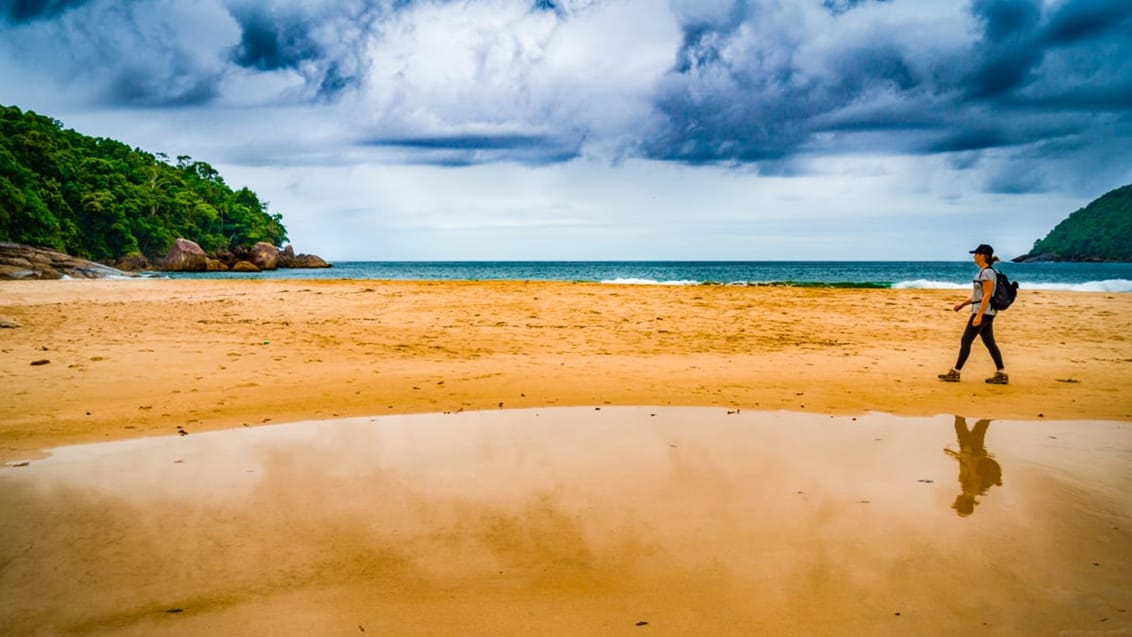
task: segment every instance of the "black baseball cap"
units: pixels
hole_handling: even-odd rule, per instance
[[[981,244],[969,252],[971,254],[981,254],[991,256],[995,253],[991,245],[985,244]]]

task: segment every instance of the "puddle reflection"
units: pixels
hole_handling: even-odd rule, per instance
[[[961,492],[955,498],[952,507],[960,517],[971,516],[979,502],[977,497],[986,495],[989,489],[994,486],[1002,486],[1002,467],[985,446],[985,437],[991,421],[986,419],[980,419],[969,430],[966,419],[956,414],[954,424],[959,450],[945,449],[945,453],[958,461],[958,480]]]
[[[1132,618],[1132,469],[1132,427],[1125,423],[996,423],[992,456],[986,445],[990,421],[959,417],[903,418],[873,413],[857,417],[697,408],[624,408],[602,407],[394,416],[293,424],[63,448],[21,467],[0,470],[0,635],[362,634],[609,635],[646,630],[663,634],[1043,634]],[[1010,489],[988,491],[1003,482],[1000,458],[1010,470]]]

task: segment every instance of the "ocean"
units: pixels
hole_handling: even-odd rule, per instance
[[[775,285],[808,287],[966,289],[976,272],[971,262],[912,261],[908,262],[762,261],[467,261],[441,262],[337,261],[329,269],[290,269],[250,273],[170,273],[169,278],[236,278],[394,280],[541,280],[650,285]],[[1132,263],[1018,263],[999,263],[998,268],[1026,289],[1108,292],[1132,292]]]

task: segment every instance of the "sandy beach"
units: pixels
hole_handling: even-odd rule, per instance
[[[1132,567],[1132,294],[1027,291],[995,324],[1012,384],[986,385],[994,366],[978,342],[960,384],[935,379],[954,359],[965,317],[950,310],[962,291],[648,286],[530,282],[132,280],[5,283],[0,294],[0,410],[0,577],[0,635],[748,634],[1130,634],[1132,607],[1125,575]]]
[[[996,322],[996,334],[1011,374],[1011,386],[984,385],[994,366],[978,341],[960,384],[943,384],[935,376],[953,364],[965,316],[950,310],[963,291],[805,289],[716,286],[673,287],[541,282],[458,282],[143,280],[113,281],[9,282],[0,287],[0,315],[21,327],[0,330],[0,454],[8,461],[57,445],[315,419],[388,414],[585,405],[717,406],[839,414],[875,411],[914,416],[973,412],[985,418],[1132,420],[1132,294],[1023,291],[1018,302]]]

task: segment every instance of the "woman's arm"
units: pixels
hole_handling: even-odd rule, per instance
[[[982,295],[977,312],[972,322],[972,326],[979,326],[985,311],[988,306],[990,298],[993,294],[994,282],[990,280],[984,279],[981,281],[982,289]]]

